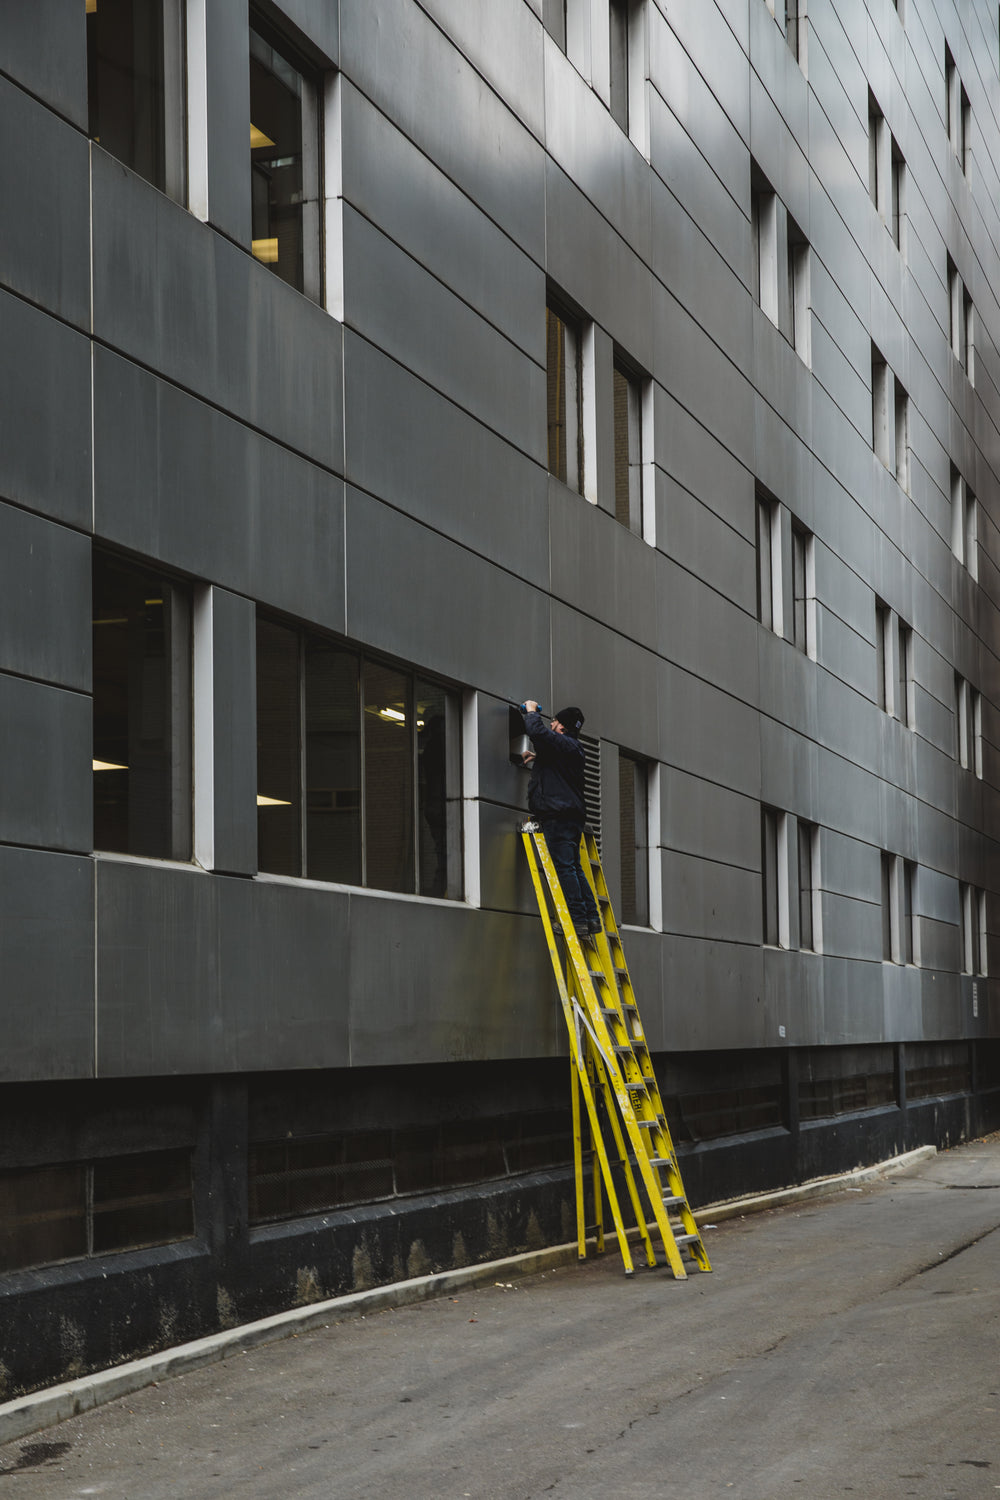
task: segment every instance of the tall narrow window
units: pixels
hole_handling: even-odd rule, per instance
[[[886,467],[890,466],[896,454],[890,452],[889,371],[886,362],[874,344],[871,345],[873,450]]]
[[[543,24],[546,30],[563,52],[567,51],[567,0],[543,0]]]
[[[182,202],[184,197],[183,67],[183,8],[178,0],[85,0],[86,12],[89,134],[106,150],[156,186]]]
[[[794,523],[791,532],[793,595],[793,644],[804,653],[810,653],[811,637],[808,596],[808,579],[812,541],[811,533]]]
[[[899,380],[893,377],[894,401],[894,456],[895,460],[894,469],[895,476],[902,489],[909,492],[909,397]]]
[[[891,631],[892,614],[888,606],[877,599],[875,608],[876,638],[876,665],[877,677],[876,700],[879,707],[888,713],[891,709],[890,694],[890,684],[892,680],[892,654]]]
[[[810,256],[808,240],[789,214],[787,220],[787,274],[788,278],[787,309],[789,339],[799,356],[808,364],[811,356],[810,299]]]
[[[902,860],[901,879],[900,953],[899,962],[906,965],[913,964],[915,960],[915,915],[916,869],[914,862],[907,860]]]
[[[985,977],[987,971],[986,892],[964,882],[960,882],[961,960],[963,973]]]
[[[815,891],[815,854],[817,831],[815,825],[799,819],[798,826],[799,947],[805,950],[817,949],[814,913]]]
[[[93,568],[93,690],[94,846],[99,850],[183,860],[191,858],[191,597],[188,588],[152,571],[143,570],[111,556],[95,553]]]
[[[982,779],[984,774],[983,759],[982,702],[981,693],[975,689],[970,689],[971,709],[972,763],[972,768],[977,778]]]
[[[885,962],[893,962],[893,890],[895,857],[884,850],[881,854],[881,913],[882,957]]]
[[[956,672],[955,678],[956,756],[962,769],[975,769],[976,749],[975,710],[975,700],[978,696],[964,677]]]
[[[884,960],[903,965],[913,964],[916,960],[916,906],[916,864],[901,857],[884,852],[881,857],[882,865],[882,940]]]
[[[896,717],[906,726],[913,728],[913,664],[912,660],[913,646],[913,635],[912,628],[897,620],[898,642],[898,667]]]
[[[562,309],[550,303],[546,307],[548,471],[576,491],[583,491],[581,330],[578,322]]]
[[[969,572],[974,579],[978,578],[978,506],[976,498],[966,485],[964,489],[963,520],[964,542],[964,560]]]
[[[785,33],[786,40],[793,55],[804,70],[806,57],[805,34],[806,21],[805,16],[805,0],[784,0]]]
[[[777,502],[758,491],[756,502],[757,617],[768,629],[775,630],[778,617],[776,602],[780,597],[777,584],[776,556],[778,537],[778,519]]]
[[[620,750],[619,755],[619,793],[622,919],[624,923],[644,926],[649,924],[649,829],[648,806],[648,765],[643,761]]]
[[[868,148],[869,194],[874,206],[881,212],[883,192],[881,154],[882,156],[883,134],[886,128],[884,117],[873,95],[869,92],[868,109]]]
[[[762,310],[776,326],[780,325],[778,262],[777,198],[773,189],[757,165],[751,161],[751,221],[753,260],[753,289],[755,297]]]
[[[893,241],[901,253],[905,253],[904,225],[905,221],[905,161],[894,137],[891,141],[891,230]]]
[[[317,299],[320,293],[319,144],[317,89],[304,70],[291,61],[286,45],[272,35],[265,22],[254,13],[250,35],[250,147],[253,255],[287,283]]]
[[[610,107],[613,118],[627,134],[629,126],[629,0],[609,0],[610,88]]]
[[[642,534],[642,441],[641,422],[642,390],[639,378],[616,360],[613,370],[614,411],[615,505],[616,518],[633,531]]]
[[[260,869],[270,872],[449,898],[461,897],[460,697],[454,691],[319,634],[297,630],[260,615],[257,627],[258,733],[258,844]]]
[[[765,945],[778,946],[781,936],[779,889],[779,830],[782,816],[774,809],[766,806],[761,808],[761,835],[762,839],[761,858],[762,882],[762,940]]]
[[[965,352],[965,368],[970,384],[975,385],[974,309],[971,296],[967,289],[963,288],[962,311],[962,341]]]

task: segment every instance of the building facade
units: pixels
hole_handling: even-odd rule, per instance
[[[998,874],[1000,509],[1000,38],[996,5],[964,0],[254,0],[40,0],[0,11],[3,226],[0,244],[0,916],[0,1397],[323,1295],[571,1237],[567,1047],[515,823],[526,786],[510,755],[512,701],[584,706],[595,823],[691,1198],[698,1203],[967,1137],[1000,1117]]]

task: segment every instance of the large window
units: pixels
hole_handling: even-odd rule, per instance
[[[109,152],[159,188],[184,201],[183,66],[183,8],[178,0],[86,0],[89,134]]]
[[[380,661],[316,633],[304,632],[261,616],[257,625],[258,846],[261,871],[433,896],[461,898],[460,694],[404,668]]]
[[[252,14],[250,38],[250,147],[252,194],[252,251],[255,257],[291,285],[317,299],[320,294],[319,167],[318,89],[306,70],[289,60],[289,49],[267,29],[266,23]]]
[[[93,693],[94,846],[99,850],[184,860],[191,857],[191,596],[186,586],[116,558],[96,552],[93,567]]]

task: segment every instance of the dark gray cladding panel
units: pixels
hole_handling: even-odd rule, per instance
[[[348,478],[365,490],[404,503],[408,513],[537,585],[547,588],[549,568],[546,504],[547,476],[539,465],[350,330],[345,330],[345,462]]]
[[[94,328],[100,340],[338,473],[343,467],[342,325],[263,266],[101,150],[94,149]],[[246,143],[240,167],[249,176]]]
[[[63,850],[89,850],[92,846],[92,728],[90,697],[0,673],[0,841]]]
[[[355,1066],[554,1055],[565,1050],[565,1029],[539,920],[442,904],[351,896],[350,950],[351,1000],[351,1061]]]
[[[517,831],[517,824],[527,816],[523,808],[504,806],[489,802],[480,802],[480,824],[481,903],[484,907],[538,916],[538,908],[522,838]]]
[[[230,238],[249,247],[251,234],[251,189],[247,127],[250,116],[248,51],[249,47],[247,0],[208,0],[205,6],[207,74],[206,83],[208,175],[208,214],[210,222]],[[234,65],[234,59],[243,59],[243,65]]]
[[[88,122],[85,13],[84,5],[67,5],[65,0],[31,0],[31,4],[19,4],[13,0],[0,7],[0,54],[5,72],[25,88],[84,130]]]
[[[254,874],[257,867],[256,784],[256,610],[252,601],[217,588],[213,590],[213,625],[215,870]]]
[[[347,895],[331,890],[235,879],[176,868],[100,860],[97,891],[98,1072],[106,1077],[344,1066],[348,1063]]]
[[[336,630],[344,629],[343,486],[340,480],[185,393],[99,347],[95,351],[95,522],[98,535],[141,553]]]
[[[0,1013],[3,1019],[3,1044],[0,1048],[0,1082],[6,1082],[92,1076],[94,1063],[93,862],[87,858],[0,846]]]
[[[0,669],[89,692],[91,683],[91,545],[88,537],[0,502]]]
[[[89,320],[89,144],[82,134],[0,76],[0,137],[5,145],[0,156],[0,200],[7,206],[0,243],[0,283],[53,311],[66,320],[85,328]]]
[[[0,291],[0,345],[8,354],[0,363],[0,409],[3,413],[3,440],[0,444],[0,496],[87,530],[91,521],[91,448],[90,347],[88,339],[17,298]]]
[[[498,567],[383,504],[349,487],[347,522],[348,631],[354,638],[461,681],[474,681],[480,688],[500,694],[521,690],[517,685],[549,681],[549,601],[546,595]]]

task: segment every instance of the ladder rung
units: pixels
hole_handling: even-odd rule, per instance
[[[688,1233],[674,1235],[675,1244],[679,1247],[694,1243],[700,1243],[701,1236],[697,1233]]]
[[[669,1210],[686,1204],[686,1200],[682,1195],[668,1195],[663,1198],[663,1206]]]

